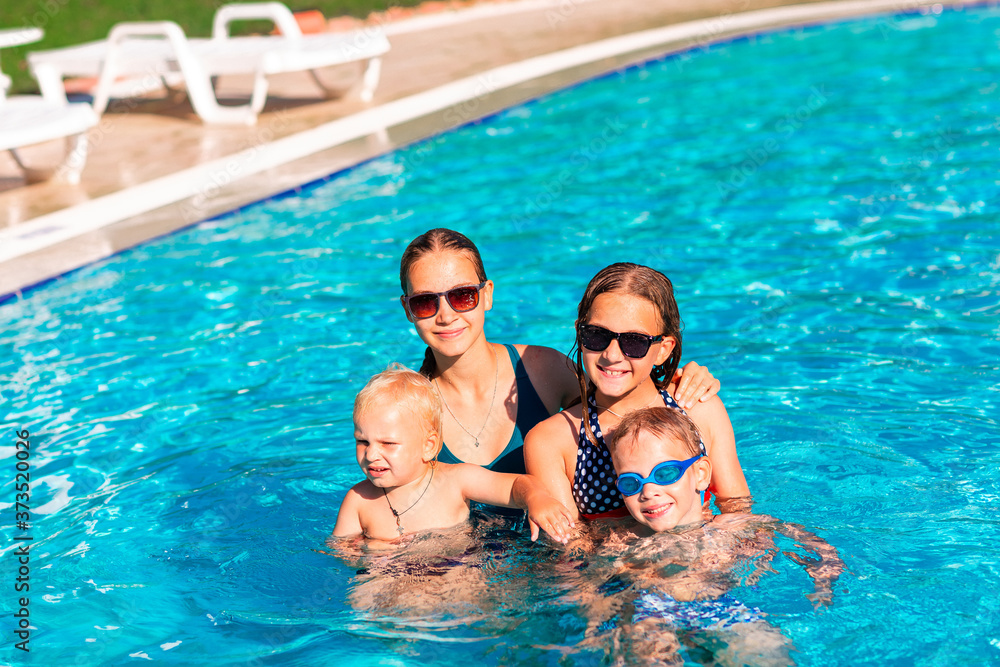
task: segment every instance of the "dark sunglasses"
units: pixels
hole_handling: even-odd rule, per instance
[[[479,291],[486,285],[486,281],[477,285],[461,286],[453,288],[444,292],[432,293],[422,293],[401,297],[409,313],[416,319],[423,319],[435,316],[438,312],[440,296],[444,296],[447,300],[450,307],[456,312],[467,312],[477,308],[479,301]]]
[[[616,482],[616,486],[622,495],[627,497],[639,493],[645,484],[652,483],[663,486],[671,485],[681,479],[689,467],[703,455],[700,454],[683,461],[665,461],[658,464],[653,468],[649,476],[644,478],[636,473],[625,473],[619,476]]]
[[[631,358],[643,358],[647,354],[652,343],[662,341],[665,335],[652,336],[632,332],[618,333],[599,326],[589,325],[581,325],[578,329],[578,339],[581,346],[589,350],[597,352],[605,350],[610,344],[612,340],[617,340],[621,351],[624,356]]]

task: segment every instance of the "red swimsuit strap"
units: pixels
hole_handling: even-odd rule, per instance
[[[602,513],[592,514],[581,513],[581,517],[588,520],[611,518],[621,518],[629,515],[628,511],[624,506],[619,508],[613,509]]]

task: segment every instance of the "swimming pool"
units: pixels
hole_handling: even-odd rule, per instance
[[[611,261],[628,260],[655,265],[674,280],[686,328],[685,357],[706,363],[720,378],[758,511],[810,526],[839,549],[848,565],[831,609],[817,614],[803,595],[810,586],[801,569],[782,556],[756,586],[736,589],[743,602],[761,608],[795,644],[799,664],[986,664],[1000,660],[1000,539],[997,422],[1000,292],[996,165],[1000,111],[1000,11],[981,8],[923,16],[880,17],[741,40],[658,61],[567,90],[362,165],[336,177],[131,250],[0,307],[4,460],[4,563],[12,563],[12,535],[31,535],[31,647],[35,658],[51,664],[104,664],[149,658],[167,663],[354,664],[593,664],[600,656],[575,649],[583,633],[578,613],[546,571],[550,551],[491,537],[471,556],[491,592],[478,607],[392,617],[354,611],[343,601],[364,574],[321,552],[343,493],[358,477],[350,439],[349,402],[368,376],[395,359],[417,364],[423,349],[398,310],[397,260],[409,238],[433,226],[466,231],[480,246],[498,298],[487,325],[494,341],[531,341],[568,351],[576,303],[588,278]],[[14,528],[14,437],[19,428],[31,431],[32,518],[28,532]],[[4,615],[0,660],[15,660],[12,616]],[[4,609],[14,608],[13,568],[4,567]],[[441,595],[455,592],[442,576]]]

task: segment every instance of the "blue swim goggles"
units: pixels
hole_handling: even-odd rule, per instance
[[[617,478],[616,486],[622,495],[627,497],[639,493],[645,484],[652,483],[663,486],[670,485],[678,481],[692,464],[704,455],[700,454],[683,461],[665,461],[658,464],[653,468],[649,476],[644,478],[636,473],[624,473]]]

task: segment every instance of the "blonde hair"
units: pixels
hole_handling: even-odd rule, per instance
[[[662,439],[669,439],[682,443],[689,458],[701,453],[701,438],[697,427],[692,420],[678,410],[666,407],[650,407],[630,412],[622,419],[615,431],[610,447],[612,454],[620,447],[636,447],[639,434],[646,431]]]
[[[424,420],[429,428],[438,434],[439,448],[442,441],[443,429],[442,402],[437,389],[428,378],[398,363],[392,363],[383,371],[373,376],[357,395],[353,406],[353,418],[355,423],[360,415],[371,410],[376,404],[389,399],[393,404],[402,406]]]

